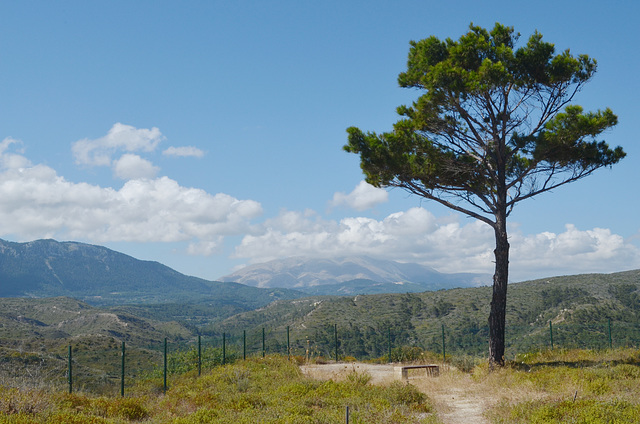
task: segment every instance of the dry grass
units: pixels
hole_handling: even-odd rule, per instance
[[[565,422],[598,423],[610,422],[621,423],[636,423],[640,414],[640,352],[633,349],[618,349],[603,351],[577,350],[561,350],[540,352],[519,356],[504,368],[490,372],[486,364],[477,365],[470,374],[453,368],[443,371],[439,378],[417,380],[413,382],[419,389],[430,396],[443,422],[453,424],[469,422],[488,423],[561,423]]]
[[[502,369],[490,372],[485,362],[474,365],[469,357],[452,361],[462,367],[446,366],[441,368],[440,376],[435,378],[411,374],[410,385],[394,381],[393,365],[351,363],[308,366],[300,368],[283,358],[248,361],[217,368],[199,378],[192,372],[174,376],[167,397],[158,392],[157,381],[150,381],[130,390],[131,396],[125,399],[78,394],[71,395],[38,389],[31,381],[20,388],[0,387],[0,423],[55,423],[86,422],[117,423],[141,420],[163,423],[230,422],[237,424],[253,422],[258,417],[265,422],[338,422],[344,414],[344,407],[349,405],[362,422],[395,423],[442,423],[447,424],[486,423],[525,424],[578,422],[586,424],[611,422],[620,423],[636,423],[640,414],[640,351],[629,349],[603,351],[567,350],[538,352],[519,356]],[[420,395],[414,387],[427,396]]]
[[[340,373],[341,379],[317,380],[304,376],[297,365],[286,358],[276,356],[238,362],[213,369],[199,377],[193,371],[173,376],[166,396],[158,392],[155,378],[128,390],[129,395],[123,398],[37,390],[0,388],[0,424],[124,423],[135,422],[190,424],[210,423],[241,424],[265,423],[292,424],[341,422],[344,418],[346,407],[350,408],[354,422],[373,422],[381,424],[423,424],[436,422],[429,399],[412,386],[396,382],[386,385],[371,385],[372,376],[365,370],[358,371],[356,363]]]

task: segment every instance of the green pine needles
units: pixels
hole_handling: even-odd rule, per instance
[[[491,31],[471,24],[468,32],[456,40],[432,37],[411,42],[406,71],[399,74],[398,81],[401,87],[418,89],[421,95],[410,105],[397,108],[400,118],[391,131],[380,134],[363,131],[355,127],[348,128],[348,142],[343,149],[360,156],[360,164],[368,183],[378,187],[398,187],[486,223],[494,229],[496,241],[495,257],[494,296],[491,302],[489,355],[491,363],[502,365],[504,361],[504,334],[509,255],[509,247],[506,222],[515,205],[524,200],[588,176],[596,170],[614,165],[626,155],[621,147],[612,148],[600,138],[601,134],[617,124],[617,116],[609,109],[587,113],[579,106],[572,104],[574,97],[595,74],[597,62],[586,55],[573,56],[569,50],[557,53],[553,44],[544,41],[538,31],[530,36],[526,44],[518,47],[519,35],[513,28],[496,23]]]

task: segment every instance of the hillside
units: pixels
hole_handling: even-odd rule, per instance
[[[471,354],[484,354],[487,348],[488,332],[487,320],[491,295],[491,287],[479,287],[432,292],[342,297],[327,297],[319,296],[302,299],[276,302],[262,309],[241,314],[208,327],[205,331],[211,334],[219,334],[223,331],[235,334],[244,331],[255,334],[264,326],[277,338],[283,339],[287,326],[300,349],[310,340],[330,354],[326,346],[333,346],[333,332],[335,324],[340,334],[340,350],[346,354],[357,357],[385,355],[390,334],[394,345],[414,345],[434,351],[442,351],[442,329],[445,328],[447,351]],[[510,352],[544,348],[550,346],[549,321],[554,327],[554,341],[556,346],[579,347],[606,347],[608,343],[608,320],[612,321],[612,337],[617,345],[640,345],[640,270],[610,274],[598,274],[558,277],[514,284],[510,285],[507,315],[507,345]]]
[[[167,337],[178,340],[192,338],[192,332],[182,325],[174,321],[161,321],[140,317],[124,312],[120,312],[94,307],[71,298],[60,297],[43,299],[7,298],[0,299],[0,326],[2,330],[0,338],[5,344],[12,340],[18,344],[33,338],[45,340],[80,338],[94,338],[109,337],[141,346],[145,346]]]
[[[182,274],[157,262],[139,260],[104,247],[74,242],[58,242],[54,240],[41,240],[25,243],[16,243],[0,240],[0,297],[31,297],[38,298],[64,296],[73,297],[94,305],[135,304],[154,304],[170,302],[184,302],[209,300],[219,305],[231,304],[239,307],[235,312],[252,309],[265,305],[276,299],[301,297],[301,293],[275,289],[260,289],[232,283],[214,282]]]
[[[73,355],[77,364],[74,374],[79,386],[93,387],[97,385],[104,390],[110,390],[116,385],[120,365],[121,343],[126,342],[128,364],[134,373],[148,372],[161,362],[160,348],[165,337],[173,344],[186,343],[193,337],[192,331],[176,321],[160,321],[136,316],[129,313],[97,308],[71,298],[60,297],[41,299],[17,298],[0,298],[0,377],[21,382],[29,386],[49,379],[59,384],[66,371],[67,346],[73,346]]]
[[[446,352],[458,354],[481,355],[486,354],[488,333],[487,320],[491,295],[490,286],[417,293],[341,296],[318,296],[289,300],[280,300],[250,311],[239,308],[220,309],[205,302],[157,305],[120,306],[109,308],[96,308],[71,299],[0,299],[0,345],[15,345],[16,340],[36,339],[40,343],[62,346],[79,337],[101,333],[111,340],[128,340],[141,346],[152,341],[157,345],[167,334],[175,340],[183,339],[185,346],[200,333],[209,343],[220,344],[223,332],[232,351],[242,349],[244,335],[250,352],[260,352],[263,328],[267,352],[286,352],[287,327],[289,327],[292,352],[303,356],[307,350],[319,355],[333,356],[335,347],[335,329],[338,333],[340,354],[363,359],[387,355],[390,337],[394,347],[416,347],[441,353],[444,328]],[[611,343],[615,346],[640,346],[640,270],[610,274],[594,274],[558,277],[514,284],[510,285],[507,315],[507,355],[550,347],[550,322],[553,327],[553,338],[556,347],[604,348],[609,346],[609,321],[611,325]]]

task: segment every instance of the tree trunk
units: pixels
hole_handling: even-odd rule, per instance
[[[496,245],[496,249],[494,250],[495,260],[495,271],[493,279],[493,293],[489,318],[489,328],[490,332],[489,349],[489,362],[491,368],[504,365],[505,340],[506,304],[507,294],[509,259],[509,246],[506,227],[506,209],[496,215],[495,231]]]

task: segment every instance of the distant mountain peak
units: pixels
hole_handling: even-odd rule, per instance
[[[247,266],[229,275],[220,278],[220,281],[233,282],[259,287],[271,287],[292,288],[301,290],[312,287],[339,284],[357,280],[368,280],[372,282],[399,285],[410,283],[442,287],[464,287],[484,285],[489,283],[486,275],[465,273],[455,274],[443,274],[430,267],[413,263],[402,263],[390,260],[376,259],[365,256],[351,256],[347,257],[326,258],[292,257]]]
[[[76,242],[60,242],[50,239],[30,241],[25,243],[11,242],[0,239],[0,297],[42,297],[65,296],[74,297],[95,304],[144,303],[154,303],[184,301],[209,297],[223,297],[232,299],[236,293],[239,299],[248,297],[245,293],[251,292],[254,298],[273,294],[275,298],[300,296],[300,292],[280,294],[271,290],[260,290],[229,283],[214,282],[182,274],[157,262],[139,260],[125,254],[100,246]]]

